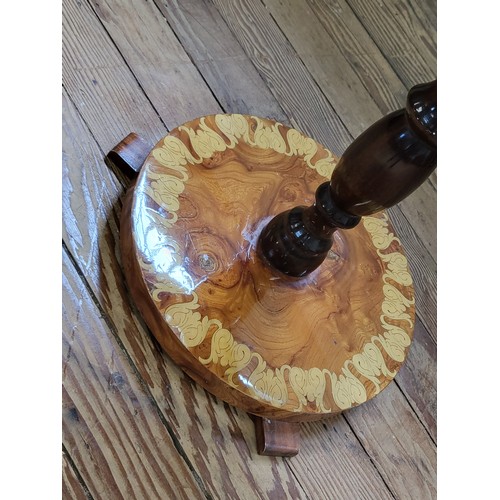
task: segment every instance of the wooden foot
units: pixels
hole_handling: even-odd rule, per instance
[[[257,448],[259,455],[272,456],[280,456],[289,457],[294,456],[299,452],[300,440],[300,423],[280,421],[255,416],[254,421],[256,433]]]
[[[152,149],[153,147],[135,133],[130,133],[109,152],[106,158],[109,162],[113,164],[123,172],[128,178],[135,179],[138,174],[144,162]]]

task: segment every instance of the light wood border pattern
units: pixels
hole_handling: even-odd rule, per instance
[[[219,320],[203,313],[211,305],[200,301],[194,287],[179,279],[178,273],[185,258],[183,251],[170,233],[178,220],[178,212],[186,186],[198,167],[208,161],[210,170],[214,168],[214,156],[236,148],[239,143],[261,150],[299,158],[321,178],[329,178],[337,160],[333,154],[310,138],[277,122],[244,115],[233,114],[204,117],[181,126],[158,143],[146,160],[133,194],[125,204],[126,214],[122,220],[122,249],[131,290],[145,318],[165,350],[201,385],[226,401],[257,415],[297,421],[321,418],[361,404],[380,392],[394,377],[405,359],[412,338],[414,321],[414,302],[412,282],[406,259],[385,214],[364,218],[360,231],[367,233],[383,269],[378,331],[353,352],[333,371],[324,366],[305,367],[287,363],[276,366],[240,338],[235,338],[230,328]],[[168,242],[170,265],[175,262],[176,276],[167,272],[157,256],[163,253]],[[157,246],[151,244],[145,234],[154,236]],[[177,297],[166,306],[165,295]],[[176,133],[184,133],[184,143]],[[368,307],[375,306],[366,298]]]

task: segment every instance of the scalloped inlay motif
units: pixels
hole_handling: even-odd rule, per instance
[[[360,351],[345,362],[338,374],[323,368],[304,369],[298,366],[283,365],[277,368],[270,368],[262,356],[234,338],[230,330],[218,320],[201,315],[195,286],[188,287],[180,276],[178,281],[152,267],[153,258],[147,255],[141,261],[141,268],[150,276],[155,272],[157,277],[150,292],[167,323],[186,348],[191,350],[201,345],[210,333],[210,343],[205,356],[199,356],[198,360],[209,368],[218,366],[224,369],[223,375],[228,384],[278,408],[286,406],[292,411],[302,411],[305,406],[313,404],[317,413],[329,413],[350,408],[368,399],[365,384],[373,384],[376,394],[397,374],[387,367],[387,357],[398,363],[403,361],[411,341],[407,332],[413,328],[411,309],[414,303],[412,281],[406,257],[402,253],[391,250],[393,242],[401,243],[388,229],[388,218],[384,212],[374,217],[365,217],[362,222],[383,264],[383,301],[380,313],[380,329]],[[252,147],[270,149],[288,156],[299,155],[308,166],[326,178],[330,177],[336,162],[334,155],[326,149],[326,157],[314,160],[318,147],[316,142],[293,129],[287,129],[286,138],[280,133],[281,124],[277,123],[268,126],[259,118],[234,114],[214,116],[219,132],[210,128],[202,117],[196,130],[183,126],[178,128],[189,135],[191,150],[178,138],[170,135],[151,153],[157,162],[168,170],[157,174],[153,169],[147,170],[147,183],[143,192],[161,208],[161,213],[141,206],[160,229],[171,227],[176,223],[180,197],[188,180],[186,164],[200,164],[215,153],[234,148],[241,141]],[[160,293],[165,292],[185,297],[188,290],[191,299],[161,309]],[[166,250],[171,265],[179,261],[179,248],[171,247]],[[325,401],[327,391],[331,391],[331,398],[339,409],[327,407]],[[290,393],[294,393],[297,404],[291,408]],[[246,368],[245,383],[238,375]],[[408,325],[406,329],[401,327],[402,322]]]

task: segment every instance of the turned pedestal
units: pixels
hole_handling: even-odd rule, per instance
[[[421,123],[422,109],[430,110],[428,100],[412,108],[411,91],[407,108],[385,118],[359,138],[340,160],[323,146],[298,131],[268,119],[236,114],[205,116],[174,129],[152,149],[132,133],[107,156],[109,161],[138,175],[124,202],[121,224],[121,255],[130,293],[154,336],[172,359],[200,385],[219,398],[255,416],[259,453],[288,456],[298,453],[298,422],[328,417],[363,403],[378,394],[395,376],[406,357],[412,338],[415,315],[412,281],[404,251],[384,210],[414,190],[435,169],[435,133]],[[413,96],[424,92],[418,87]]]

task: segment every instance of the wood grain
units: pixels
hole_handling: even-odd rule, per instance
[[[67,455],[63,452],[62,463],[62,500],[89,500],[91,497],[86,487],[81,483],[68,459]]]
[[[310,423],[301,431],[304,437],[301,453],[290,462],[259,460],[255,459],[253,424],[245,414],[214,399],[187,379],[159,350],[158,345],[152,342],[140,319],[131,308],[123,283],[119,262],[117,220],[120,214],[120,197],[124,192],[115,178],[107,178],[109,172],[102,163],[103,153],[133,129],[154,142],[167,131],[127,64],[128,53],[124,58],[85,2],[65,6],[64,84],[81,116],[66,108],[65,115],[78,121],[70,126],[71,142],[65,148],[65,156],[69,170],[64,213],[65,240],[103,309],[105,317],[115,328],[125,350],[129,353],[156,402],[170,420],[184,450],[188,453],[212,495],[217,498],[223,490],[227,497],[235,497],[238,491],[243,498],[329,498],[333,491],[338,498],[387,498],[390,494],[370,459],[343,418],[327,431],[321,423]],[[220,27],[202,37],[209,55],[215,50],[219,33],[237,43],[231,32],[222,31],[227,22],[220,16],[217,21]],[[240,104],[258,107],[248,87],[241,83]],[[211,5],[193,3],[194,12],[199,11],[199,18],[218,15]],[[426,257],[418,252],[419,274],[424,276]],[[417,249],[419,240],[406,221],[406,228],[412,233],[410,244]],[[82,121],[82,116],[100,145],[95,143]],[[429,289],[419,285],[420,297],[429,295]],[[406,456],[404,452],[389,459],[396,463]],[[383,472],[386,464],[375,458],[378,469]],[[250,50],[251,58],[246,61],[264,57]],[[274,66],[267,61],[264,67],[270,72]],[[136,41],[141,42],[142,33],[137,31]],[[212,89],[218,97],[224,90]],[[301,119],[299,108],[293,119]],[[345,135],[345,146],[350,142],[349,135]],[[104,187],[97,184],[102,175]],[[407,481],[411,490],[412,476]],[[267,83],[269,79],[265,75],[261,78]],[[413,459],[418,463],[418,454]]]
[[[101,259],[102,236],[107,234],[106,227],[112,227],[116,232],[118,220],[113,207],[122,191],[122,187],[109,168],[103,164],[101,151],[64,91],[62,104],[63,114],[62,141],[63,147],[62,176],[63,239],[88,281],[97,284],[95,291],[100,300],[107,293],[108,285],[102,278]]]
[[[108,319],[114,325],[124,347],[129,354],[158,405],[172,424],[182,447],[205,481],[210,492],[217,497],[217,492],[225,491],[229,497],[252,498],[268,498],[272,493],[281,498],[305,498],[311,494],[328,495],[332,491],[339,491],[339,498],[349,498],[353,492],[361,498],[387,498],[386,488],[377,471],[349,428],[340,421],[343,431],[338,434],[333,431],[324,436],[325,427],[314,427],[315,439],[302,442],[301,453],[291,463],[256,455],[253,423],[247,415],[209,396],[195,384],[182,375],[181,371],[162,354],[158,345],[153,343],[141,320],[131,308],[130,301],[125,291],[116,249],[119,235],[116,220],[120,213],[119,196],[124,193],[118,182],[109,182],[109,171],[98,157],[99,149],[70,102],[64,99],[65,135],[64,146],[68,172],[65,183],[68,200],[65,211],[70,222],[72,210],[78,210],[72,218],[79,220],[79,226],[68,224],[65,239],[86,276]],[[88,178],[103,179],[99,199],[87,195]],[[314,460],[319,474],[311,475],[310,464]],[[100,228],[99,246],[94,244],[96,227]],[[86,219],[84,214],[97,215],[97,221],[93,217]],[[342,474],[331,474],[332,467]]]
[[[105,317],[133,362],[143,381],[172,427],[179,442],[212,496],[217,497],[219,492],[226,491],[229,498],[255,498],[255,493],[264,499],[270,491],[283,498],[305,498],[302,488],[284,462],[266,457],[258,459],[252,422],[248,416],[210,397],[199,387],[182,374],[181,370],[166,357],[151,337],[128,297],[118,257],[119,234],[116,221],[122,211],[119,199],[124,192],[98,155],[99,148],[67,97],[64,102],[63,145],[67,162],[66,176],[63,180],[66,201],[65,210],[68,221],[78,220],[79,224],[65,224],[66,232],[64,239],[71,251],[73,257],[84,272],[93,293],[104,311]],[[98,198],[88,195],[88,187],[93,185],[100,178]],[[80,470],[86,481],[88,472]]]
[[[270,87],[281,103],[286,99],[304,103],[316,102],[321,103],[321,108],[333,116],[337,115],[315,81],[302,82],[299,77],[304,68],[301,60],[262,4],[256,3],[250,8],[246,5],[240,5],[238,9],[234,3],[223,0],[214,1],[237,40],[243,47],[248,57],[252,59]],[[428,190],[425,183],[421,190],[418,190],[403,202],[405,209],[405,216],[399,218],[399,222],[405,224],[405,219],[411,221],[419,231],[414,241],[421,241],[420,231],[426,236],[430,235],[429,241],[434,241],[431,228],[435,226],[435,208],[432,216],[432,207],[435,207],[435,192]],[[342,142],[335,141],[335,129],[332,130],[330,120],[321,120],[320,116],[311,116],[309,106],[299,115],[290,115],[292,124],[297,128],[340,155],[352,141],[352,135],[348,132],[349,137]],[[420,206],[429,206],[431,214],[423,225],[414,214],[413,200],[421,198]],[[417,281],[416,288],[429,288],[429,286]],[[296,66],[302,68],[297,75],[293,74]],[[316,123],[322,123],[324,128],[319,132]],[[399,234],[402,229],[396,223],[395,227]],[[259,42],[268,38],[268,44]],[[343,121],[347,118],[343,115],[339,118]],[[435,242],[426,245],[435,247]],[[404,228],[406,232],[414,229]],[[321,43],[327,44],[328,40]]]
[[[108,151],[120,140],[133,131],[153,144],[167,131],[155,112],[134,76],[128,68],[126,63],[86,2],[79,2],[71,0],[63,0],[62,69],[63,84],[71,98],[77,104],[85,122],[93,124],[93,133],[101,146]]]
[[[289,457],[294,456],[299,452],[300,446],[300,424],[266,419],[255,417],[254,421],[256,432],[256,437],[257,447],[259,454],[269,456],[278,456]]]
[[[436,30],[437,24],[437,4],[436,0],[408,0],[408,9],[410,13],[418,18],[427,36],[427,40],[422,40],[430,44],[431,52],[435,54],[437,46],[437,34]]]
[[[266,4],[277,23],[329,101],[332,107],[342,120],[353,137],[357,137],[381,117],[405,106],[407,89],[383,56],[377,46],[363,28],[347,3],[342,1],[332,4],[317,0],[312,3],[292,0],[266,0]],[[437,251],[435,230],[437,221],[435,194],[429,182],[425,182],[411,197],[400,202],[399,207],[435,260]],[[411,84],[424,83],[425,76]],[[364,101],[370,102],[370,106],[365,106]]]
[[[63,255],[63,289],[64,293],[63,312],[63,441],[94,497],[117,498],[126,497],[141,498],[204,498],[205,494],[192,476],[189,463],[179,454],[173,441],[150,400],[131,371],[125,357],[66,255]]]
[[[166,126],[170,129],[188,120],[199,116],[218,112],[220,108],[218,103],[159,11],[151,2],[142,2],[110,0],[92,2],[94,9],[119,50],[124,57],[138,82]]]
[[[394,100],[400,97],[406,98],[401,83],[396,80],[400,86],[390,99],[390,105],[370,94],[366,87],[366,78],[362,79],[344,54],[349,48],[338,43],[331,37],[306,1],[284,0],[266,0],[265,3],[274,19],[305,66],[325,95],[353,137],[357,137],[371,125],[385,114],[402,106]]]
[[[132,180],[136,178],[144,162],[153,147],[136,134],[132,132],[116,145],[106,156],[107,163],[113,168],[120,170],[128,177]]]
[[[396,498],[407,499],[431,499],[436,498],[436,450],[435,446],[422,426],[407,418],[409,410],[398,395],[398,388],[392,383],[384,392],[383,397],[373,399],[365,405],[361,405],[346,413],[350,425],[372,458],[379,466],[379,471]]]
[[[294,469],[303,469],[308,472],[300,476],[301,483],[311,498],[336,498],[350,500],[357,498],[369,500],[376,499],[394,499],[394,494],[383,481],[379,471],[380,465],[365,453],[361,444],[343,414],[329,419],[301,424],[301,447],[300,452],[293,460]],[[351,464],[356,464],[355,470]]]
[[[215,0],[214,3],[235,37],[243,48],[290,119],[292,125],[333,151],[343,151],[351,141],[351,137],[338,115],[332,111],[327,99],[319,89],[303,63],[272,19],[269,13],[260,2],[254,2]]]
[[[432,259],[437,263],[437,213],[436,190],[431,176],[431,179],[423,183],[418,190],[413,193],[400,204],[401,211],[410,224],[413,230],[418,236],[419,240]]]
[[[418,319],[414,331],[414,338],[411,349],[411,353],[397,375],[396,380],[397,383],[409,400],[412,407],[424,424],[435,444],[437,441],[437,361],[436,344],[422,324]]]
[[[300,281],[283,280],[256,255],[256,242],[264,222],[287,206],[312,206],[317,185],[328,180],[336,160],[320,144],[272,121],[243,115],[216,115],[194,120],[174,130],[154,148],[145,163],[133,192],[127,196],[121,220],[121,250],[124,268],[133,299],[156,338],[177,364],[207,390],[233,405],[262,417],[302,421],[334,414],[374,396],[391,381],[403,360],[413,332],[413,289],[392,257],[405,257],[384,215],[368,218],[353,229],[333,234],[335,258],[326,259],[316,271]],[[393,327],[408,341],[398,343],[399,337],[392,336],[389,350],[380,331],[389,336]],[[369,222],[384,228],[375,235],[367,229]],[[341,382],[348,375],[351,383]]]
[[[359,0],[346,0],[349,5],[395,71],[408,88],[423,81],[430,81],[436,79],[436,46],[429,37],[426,30],[419,19],[409,7],[408,3],[400,0],[382,0],[376,3]]]
[[[343,55],[374,101],[383,115],[398,109],[405,101],[408,89],[401,81],[370,36],[359,21],[345,0],[310,0],[308,4],[311,15],[304,21],[309,25],[313,23],[320,24],[324,30],[322,37],[329,46],[333,44]],[[305,54],[310,58],[316,58],[315,51]],[[301,45],[305,41],[301,39],[297,42]]]
[[[410,219],[418,229],[420,235],[423,233],[426,237],[424,240],[427,246],[431,246],[436,237],[433,233],[435,216],[429,218],[423,216],[425,207],[431,207],[436,204],[426,196],[422,197],[420,193],[425,193],[427,196],[427,188],[424,186],[415,193],[410,198],[406,215],[415,213],[417,215]],[[427,295],[428,290],[432,290],[432,283],[427,282],[433,278],[432,274],[428,276],[419,272],[416,276],[416,285],[417,297],[425,297],[430,304],[433,294]],[[146,23],[150,30],[162,32],[163,28],[159,19],[151,12],[145,8],[141,12],[142,23]],[[127,36],[130,36],[115,27],[113,33],[118,44],[125,50],[131,50]],[[412,229],[407,226],[406,221],[404,217],[397,217],[396,228],[398,232],[411,233]],[[161,56],[158,52],[157,48],[154,52],[151,48],[147,47],[143,50],[148,56],[150,60],[150,64],[154,64]],[[203,40],[206,45],[207,51],[209,47],[212,53],[219,47],[219,43],[211,37]],[[301,129],[304,130],[310,129],[314,124],[309,123],[307,117],[301,115],[300,120]],[[192,11],[200,13],[204,11],[203,5],[194,3]],[[159,104],[165,97],[156,93],[153,96],[154,102]],[[134,51],[137,51],[143,42],[140,37],[136,37],[136,41]],[[245,101],[249,102],[256,97],[252,94],[244,93]],[[420,245],[423,238],[412,238],[412,247],[416,244]],[[226,27],[226,31],[222,32],[221,39],[226,40],[230,39]],[[87,12],[86,22],[92,26],[92,16]],[[299,87],[294,90],[299,97],[303,92]],[[222,21],[218,20],[214,29],[224,25]],[[413,200],[416,200],[419,210],[413,210],[414,205]],[[107,107],[107,102],[99,102],[98,106]],[[105,13],[111,8],[104,5],[102,8]],[[131,25],[129,29],[138,32],[138,28]],[[211,18],[217,16],[211,9],[210,14]],[[232,38],[232,45],[238,45],[238,43]],[[413,261],[411,251],[409,254],[410,261]],[[435,193],[432,191],[433,198],[435,201]],[[430,312],[431,304],[426,310]],[[304,100],[308,99],[306,95],[303,95]],[[167,9],[173,12],[174,8]],[[103,22],[110,23],[109,19]],[[434,310],[433,317],[437,316]],[[420,222],[420,224],[415,224],[415,221]],[[423,254],[420,250],[419,255]],[[211,41],[212,45],[208,45]],[[194,54],[190,54],[192,58]]]
[[[365,108],[360,111],[365,120],[374,122],[382,116],[403,106],[405,102],[407,90],[412,86],[425,80],[424,74],[409,86],[405,86],[373,40],[363,27],[346,1],[338,0],[332,3],[321,0],[314,0],[310,2],[288,2],[286,10],[281,0],[270,0],[266,2],[277,22],[297,51],[313,76],[355,138],[358,134],[355,129],[350,128],[339,108],[330,97],[329,88],[341,88],[345,77],[342,71],[342,80],[337,77],[337,57],[328,65],[323,54],[338,52],[349,62],[353,74],[363,84],[371,99],[377,104],[379,113],[367,116]],[[435,182],[430,181],[425,183],[409,198],[398,205],[435,261],[437,257],[436,236],[437,217],[436,210]],[[424,12],[419,6],[415,5],[408,15],[414,16],[418,13],[423,24]],[[341,98],[348,96],[352,83],[346,82],[348,86]],[[432,17],[425,22],[429,25],[428,33],[433,31]],[[350,110],[354,117],[358,118],[360,114]],[[405,56],[411,61],[411,53]]]
[[[437,266],[435,261],[427,251],[421,241],[412,230],[407,221],[402,213],[394,208],[387,209],[392,222],[397,229],[398,235],[403,243],[409,261],[409,265],[415,285],[415,295],[417,315],[425,326],[434,342],[437,342]]]
[[[230,31],[213,4],[197,0],[169,0],[154,2],[164,16],[190,58],[217,99],[222,109],[227,112],[233,112],[271,118],[289,125],[288,118],[259,73]]]

